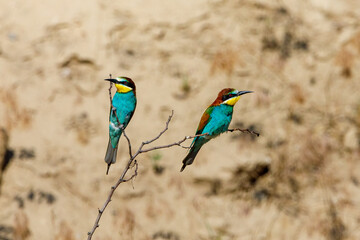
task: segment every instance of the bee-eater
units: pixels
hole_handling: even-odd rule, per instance
[[[203,114],[196,132],[196,135],[204,134],[204,136],[195,137],[191,145],[190,151],[183,161],[183,165],[180,171],[181,173],[185,168],[186,166],[192,164],[197,154],[203,145],[213,138],[214,138],[227,131],[232,118],[233,111],[233,107],[243,94],[251,93],[253,91],[239,91],[235,89],[230,88],[226,88],[221,90],[218,95],[214,102],[207,108]]]
[[[109,140],[107,150],[105,157],[105,161],[108,165],[106,174],[108,174],[109,169],[111,164],[114,164],[116,161],[118,143],[123,130],[121,129],[126,128],[132,117],[135,110],[137,101],[136,96],[136,88],[134,82],[130,78],[126,77],[118,77],[114,79],[104,79],[107,81],[113,82],[117,90],[112,100],[112,106],[110,110],[109,123]]]

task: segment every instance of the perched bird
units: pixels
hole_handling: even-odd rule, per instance
[[[186,166],[192,164],[197,154],[203,145],[213,138],[217,137],[222,133],[227,131],[232,118],[233,111],[233,107],[243,94],[251,93],[253,91],[239,91],[235,89],[230,88],[226,88],[221,90],[218,95],[214,102],[207,108],[203,114],[196,132],[196,135],[204,134],[204,136],[195,137],[191,145],[190,151],[183,161],[183,165],[180,171],[181,173],[185,168]]]
[[[116,161],[118,143],[123,130],[121,129],[126,128],[132,117],[135,110],[137,101],[136,96],[136,88],[134,82],[130,78],[124,77],[118,77],[114,79],[104,79],[107,81],[113,82],[117,90],[112,100],[112,106],[110,110],[109,123],[109,140],[107,150],[105,157],[105,161],[108,165],[106,174],[108,174],[109,169],[111,164],[114,164]]]

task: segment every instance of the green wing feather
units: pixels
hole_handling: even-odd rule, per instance
[[[196,156],[203,144],[210,140],[203,137],[195,137],[193,140],[192,144],[190,146],[191,148],[188,154],[183,161],[183,165],[180,171],[183,171],[187,165],[191,165],[193,162]],[[203,134],[203,131],[205,127],[209,122],[211,119],[211,114],[213,110],[213,106],[211,106],[206,109],[201,118],[198,128],[196,132],[196,135]]]
[[[196,132],[196,135],[200,134],[204,133],[202,132],[205,127],[211,119],[211,112],[212,112],[214,107],[212,106],[211,106],[207,108],[203,114],[200,121],[198,128]]]

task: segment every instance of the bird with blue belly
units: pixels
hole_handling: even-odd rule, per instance
[[[110,166],[116,162],[117,151],[118,147],[118,143],[123,131],[127,126],[131,119],[134,113],[136,106],[137,101],[136,96],[136,88],[134,83],[131,78],[125,77],[118,77],[114,79],[112,78],[104,80],[114,83],[117,90],[112,100],[112,105],[110,110],[109,123],[109,140],[107,149],[104,161],[108,164],[106,174],[108,174]]]
[[[233,112],[233,108],[236,103],[240,98],[244,94],[250,93],[253,91],[239,91],[235,89],[231,88],[226,88],[221,90],[218,95],[214,102],[207,108],[203,114],[196,132],[196,135],[204,135],[195,137],[191,145],[189,152],[183,161],[183,165],[180,171],[181,173],[185,168],[186,166],[192,164],[197,154],[203,145],[212,139],[227,131],[230,123],[232,119]]]

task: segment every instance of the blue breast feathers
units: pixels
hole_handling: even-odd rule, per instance
[[[224,104],[220,104],[222,105],[215,106],[212,111],[210,115],[210,120],[206,126],[204,128],[203,133],[208,133],[211,137],[215,137],[224,132],[228,130],[228,127],[232,119],[233,107],[233,106],[226,105]]]
[[[131,90],[130,92],[124,93],[116,93],[113,98],[112,102],[113,106],[116,110],[116,113],[120,123],[122,125],[126,128],[134,112],[136,105],[136,98],[133,92]],[[110,120],[109,129],[109,133],[112,146],[115,148],[117,144],[122,133],[122,131],[119,125],[115,114],[111,110],[109,120]]]

